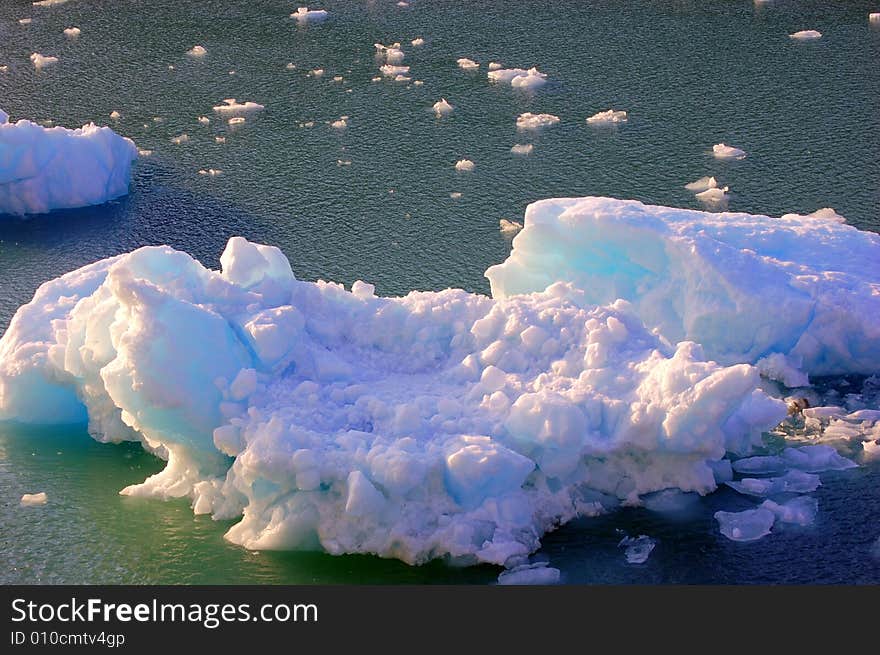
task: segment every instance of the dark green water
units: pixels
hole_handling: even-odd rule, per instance
[[[86,263],[147,244],[170,243],[215,267],[227,237],[237,235],[282,247],[301,279],[368,280],[384,295],[451,286],[487,293],[483,270],[505,258],[511,245],[498,231],[499,218],[519,219],[528,202],[552,196],[607,195],[681,207],[700,207],[682,185],[706,174],[731,187],[730,209],[774,215],[831,206],[862,229],[880,230],[880,29],[866,20],[876,3],[779,0],[757,7],[749,0],[614,0],[486,2],[413,0],[404,10],[391,0],[324,2],[332,17],[322,25],[297,26],[288,16],[297,4],[280,0],[76,0],[52,9],[33,8],[29,0],[0,2],[0,106],[12,116],[72,126],[122,113],[114,128],[154,154],[137,162],[130,196],[100,207],[19,219],[0,217],[0,332],[40,283]],[[415,568],[374,558],[288,553],[249,554],[222,541],[225,525],[193,515],[185,502],[165,503],[118,497],[117,490],[160,469],[161,463],[132,446],[97,445],[82,430],[32,431],[0,426],[0,545],[2,582],[489,582],[498,574],[493,568],[458,570],[439,565]],[[711,512],[743,502],[730,491],[712,495],[686,520],[671,523],[635,509],[570,526],[546,538],[542,553],[571,582],[879,582],[880,564],[866,553],[880,530],[877,465],[830,478],[818,493],[821,517],[814,528],[787,531],[747,546],[720,537]],[[486,82],[489,60],[515,67],[536,66],[550,77],[547,85],[532,95]],[[378,72],[372,43],[403,42],[412,78],[423,86],[370,81]],[[661,538],[646,566],[626,566],[615,529]],[[230,128],[210,108],[229,96],[266,105],[243,125]],[[538,134],[516,133],[515,116],[527,111],[560,115],[561,124]],[[629,122],[617,129],[594,129],[584,118],[611,107],[629,111]],[[708,153],[719,141],[741,147],[750,155],[739,162],[718,162]],[[50,504],[20,509],[17,499],[29,491],[48,491]],[[60,57],[58,64],[36,72],[27,57],[34,51]],[[451,116],[437,121],[429,107],[443,96],[457,108]],[[787,34],[817,28],[825,36],[815,43],[797,43]],[[452,164],[463,156],[477,162],[474,173],[457,173]],[[483,63],[475,74],[456,67],[459,56]],[[512,155],[511,144],[534,143],[532,156]],[[184,55],[196,43],[209,49],[200,61]],[[338,132],[325,123],[349,115],[349,129]],[[83,31],[74,42],[60,32],[73,24]],[[223,169],[217,178],[197,174],[207,168]],[[321,79],[305,75],[314,67],[327,71]],[[181,132],[191,137],[184,145],[170,143]],[[418,35],[427,41],[421,49],[408,45]]]

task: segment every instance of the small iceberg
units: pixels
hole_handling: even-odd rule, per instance
[[[495,71],[499,70],[503,68],[502,64],[498,62],[490,62],[488,65],[488,70],[491,71]]]
[[[714,177],[706,176],[693,182],[686,184],[684,188],[695,193],[700,193],[717,187],[717,181]]]
[[[511,235],[516,233],[520,231],[523,227],[522,223],[515,221],[507,219],[499,219],[499,228],[502,233],[507,235]]]
[[[768,510],[773,513],[776,521],[803,526],[807,526],[813,524],[818,510],[818,503],[816,499],[808,496],[800,496],[780,504],[770,500],[765,500],[758,508]]]
[[[878,13],[870,13],[868,17],[869,18],[869,22],[876,23],[880,23],[880,12],[876,12]]]
[[[76,38],[80,36],[81,32],[80,28],[76,27],[71,27],[63,30],[63,34],[69,38]]]
[[[332,128],[342,130],[348,127],[347,119],[349,118],[346,116],[344,116],[339,119],[335,121],[333,121],[330,125]]]
[[[504,571],[498,576],[498,585],[549,585],[558,584],[560,577],[560,570],[550,567],[544,562],[523,565]]]
[[[460,58],[456,60],[458,66],[463,69],[470,70],[478,68],[480,64],[468,58]]]
[[[439,117],[445,116],[451,114],[455,108],[444,98],[440,98],[442,99],[434,104],[432,108],[435,114]]]
[[[527,70],[519,68],[507,69],[491,69],[490,65],[490,70],[487,75],[490,81],[510,84],[510,87],[524,89],[535,89],[543,86],[546,82],[547,75],[540,72],[537,68],[533,67]]]
[[[721,533],[729,539],[742,542],[755,541],[769,534],[776,519],[774,512],[764,507],[736,512],[717,511],[714,515],[720,526]]]
[[[782,458],[789,467],[810,473],[816,473],[835,470],[844,470],[858,467],[856,463],[840,455],[831,445],[814,445],[794,448],[790,447],[783,451]]]
[[[214,111],[223,115],[238,115],[263,110],[264,106],[254,102],[248,101],[244,103],[238,103],[234,97],[222,100],[224,104],[212,107]]]
[[[43,492],[32,494],[24,494],[21,498],[21,506],[34,506],[45,505],[48,500],[47,494]]]
[[[536,130],[555,125],[560,122],[560,117],[550,114],[535,114],[527,112],[520,115],[517,119],[516,124],[518,129],[525,129]]]
[[[207,53],[207,49],[200,45],[196,45],[187,52],[187,54],[193,57],[204,57]]]
[[[179,135],[172,138],[171,143],[176,145],[180,145],[189,141],[189,136],[185,133]]]
[[[738,148],[726,145],[723,143],[713,145],[713,156],[719,159],[729,159],[738,160],[746,158],[746,152]]]
[[[410,67],[408,66],[400,66],[387,64],[380,67],[380,72],[386,77],[395,78],[399,76],[403,76],[409,73]]]
[[[463,171],[468,172],[473,171],[475,167],[475,163],[468,159],[462,159],[457,161],[454,168],[458,171]]]
[[[40,69],[46,66],[54,64],[58,62],[58,58],[53,56],[46,56],[35,52],[30,55],[30,59],[36,69]]]
[[[726,193],[730,188],[726,186],[721,188],[716,187],[708,189],[699,193],[695,194],[696,199],[707,204],[717,204],[724,203],[727,199]]]
[[[290,17],[295,19],[301,24],[311,22],[320,22],[326,19],[328,15],[327,10],[311,10],[307,7],[299,7],[295,12],[290,14]]]
[[[627,121],[627,111],[609,109],[609,110],[600,112],[586,119],[586,122],[591,124],[608,125],[615,124]]]
[[[510,152],[517,154],[524,155],[528,155],[532,153],[534,147],[533,144],[516,144],[511,147]]]
[[[821,38],[822,36],[821,32],[814,30],[802,30],[789,35],[791,39],[802,40],[813,40]]]
[[[116,121],[120,120],[122,116],[120,112],[116,110],[114,110],[110,113],[109,117],[113,120]]]
[[[422,37],[417,37],[411,41],[411,45],[415,47],[419,47],[423,45],[424,45],[425,41]]]

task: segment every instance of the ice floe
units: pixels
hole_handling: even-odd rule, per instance
[[[498,576],[498,585],[551,585],[558,584],[560,579],[560,572],[557,568],[549,567],[545,561],[533,564],[523,564],[504,571]]]
[[[405,76],[409,72],[410,68],[409,66],[400,66],[388,64],[382,65],[379,69],[383,76],[394,78],[401,76]]]
[[[723,143],[713,145],[713,156],[719,159],[732,159],[737,160],[744,159],[746,155],[745,151],[735,147],[729,146]]]
[[[499,219],[499,228],[502,233],[510,235],[514,234],[518,232],[523,228],[522,223],[515,221],[507,219]]]
[[[33,506],[44,505],[48,502],[48,498],[46,492],[41,492],[33,494],[24,494],[19,501],[22,506]]]
[[[419,37],[412,40],[411,43],[412,46],[417,47],[424,45],[425,41],[423,38]]]
[[[719,524],[721,533],[731,540],[745,542],[757,540],[769,534],[776,519],[774,512],[764,507],[736,512],[717,511],[714,516]]]
[[[510,69],[490,69],[487,75],[490,81],[510,84],[513,88],[528,89],[535,89],[543,86],[546,82],[547,75],[541,72],[534,67],[527,70],[518,68]]]
[[[685,185],[685,189],[686,189],[695,193],[700,193],[718,187],[717,181],[714,177],[706,176],[695,181]]]
[[[248,101],[244,103],[238,103],[235,98],[228,98],[223,101],[224,104],[212,107],[214,111],[223,115],[230,116],[245,114],[257,111],[263,110],[264,106],[254,102]]]
[[[185,132],[181,134],[171,138],[171,143],[175,145],[180,145],[189,141],[189,136]]]
[[[198,57],[196,58],[204,57],[207,53],[207,49],[200,45],[196,45],[190,49],[187,54],[193,57]]]
[[[54,56],[49,56],[34,52],[30,55],[30,59],[33,64],[35,68],[40,69],[46,66],[54,64],[58,62],[58,58]]]
[[[299,7],[295,12],[290,14],[290,17],[296,19],[298,23],[320,22],[325,20],[328,16],[328,12],[325,10],[311,10],[307,7]]]
[[[456,63],[460,68],[468,70],[479,68],[480,64],[468,58],[459,58]]]
[[[515,154],[528,155],[532,153],[534,147],[533,144],[516,144],[511,147],[510,152]]]
[[[599,112],[587,118],[586,122],[590,124],[599,125],[608,125],[617,124],[628,120],[627,111],[610,109],[608,110]]]
[[[0,161],[0,214],[28,214],[100,204],[128,193],[132,160],[137,159],[137,149],[131,140],[120,136],[108,127],[101,127],[91,124],[73,130],[60,127],[46,128],[27,120],[10,123],[6,114],[0,110],[0,152],[4,153]]]
[[[63,34],[69,38],[75,38],[81,35],[81,30],[77,27],[70,27],[63,30]]]
[[[455,164],[455,169],[458,171],[463,171],[468,172],[473,171],[475,167],[475,163],[471,160],[467,159],[460,159]]]
[[[442,99],[438,101],[432,106],[432,108],[435,114],[439,117],[445,116],[451,114],[455,108],[444,98],[440,98]]]
[[[798,40],[813,40],[821,38],[822,36],[821,32],[814,30],[804,30],[789,34],[790,38]]]
[[[530,112],[526,112],[518,116],[516,123],[518,129],[529,130],[535,130],[540,129],[554,125],[560,122],[560,117],[550,114],[535,114]]]
[[[646,535],[641,535],[637,537],[632,537],[626,536],[619,542],[618,546],[625,548],[625,557],[628,563],[633,564],[641,564],[645,563],[656,546],[656,542],[650,537]]]

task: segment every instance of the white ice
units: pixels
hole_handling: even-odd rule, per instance
[[[187,50],[187,54],[193,57],[204,57],[207,53],[207,49],[200,45],[196,45],[188,51]]]
[[[294,13],[290,14],[290,17],[296,19],[299,23],[318,22],[325,20],[329,13],[325,10],[311,10],[306,7],[299,7]]]
[[[465,69],[472,69],[479,68],[480,64],[468,58],[457,58],[457,64],[460,68]]]
[[[790,38],[798,40],[812,40],[821,38],[822,35],[821,32],[814,30],[804,30],[789,34]]]
[[[445,98],[443,98],[434,104],[432,108],[435,114],[439,117],[445,116],[451,114],[454,108]]]
[[[75,38],[80,36],[81,32],[80,28],[76,27],[70,27],[63,30],[64,35],[70,38]]]
[[[424,45],[425,42],[423,38],[419,37],[417,37],[411,41],[411,45],[418,47]]]
[[[730,539],[736,541],[745,542],[757,540],[769,534],[776,519],[774,512],[764,507],[736,512],[717,511],[714,516],[719,524],[721,533]]]
[[[547,75],[540,72],[537,68],[533,67],[527,70],[518,68],[510,69],[503,69],[497,68],[493,70],[491,64],[488,74],[488,80],[495,82],[507,83],[514,88],[525,89],[535,89],[543,86],[546,82]]]
[[[230,116],[241,115],[265,109],[263,105],[254,102],[248,101],[244,103],[238,103],[235,98],[228,98],[223,101],[224,104],[212,107],[214,111],[223,115]]]
[[[559,117],[551,114],[534,114],[529,111],[518,116],[516,123],[518,129],[527,130],[535,130],[540,129],[554,125],[560,122]]]
[[[880,371],[880,235],[834,221],[790,215],[780,218],[740,213],[718,213],[645,205],[638,202],[595,197],[542,200],[527,206],[524,226],[507,261],[486,270],[495,298],[542,290],[558,280],[568,281],[583,291],[585,302],[602,304],[625,298],[644,322],[674,344],[686,339],[700,343],[708,357],[724,363],[755,362],[779,352],[789,361],[809,375],[870,374]]]
[[[716,180],[714,177],[706,176],[695,181],[685,185],[685,189],[686,189],[695,193],[700,193],[717,187],[718,185]]]
[[[461,159],[456,162],[455,167],[456,170],[459,171],[469,172],[475,170],[475,163],[468,159]]]
[[[528,155],[532,153],[534,147],[533,144],[516,144],[511,147],[510,151],[515,154]]]
[[[729,481],[725,483],[740,493],[753,496],[764,497],[784,493],[808,493],[816,490],[821,484],[819,476],[794,469],[779,477],[759,478],[744,478],[738,481]]]
[[[722,187],[715,187],[695,194],[695,198],[708,205],[723,203],[727,200],[727,192],[729,191],[729,187],[726,186]]]
[[[35,52],[30,55],[30,59],[33,64],[35,68],[40,69],[46,66],[54,64],[58,62],[58,58],[54,56],[48,56],[40,54]]]
[[[560,579],[560,570],[550,567],[544,562],[540,562],[533,564],[525,564],[504,571],[498,576],[498,585],[550,585],[557,584]]]
[[[502,233],[510,235],[519,232],[523,227],[521,223],[507,219],[499,219],[499,228]]]
[[[132,160],[137,158],[137,149],[132,141],[117,134],[108,127],[101,127],[91,124],[72,130],[61,127],[45,128],[27,120],[10,123],[6,114],[0,110],[0,214],[29,214],[101,204],[128,193]]]
[[[399,76],[404,76],[409,72],[410,68],[409,66],[399,66],[388,64],[386,64],[380,67],[380,72],[386,77],[390,77],[395,78]]]
[[[771,511],[774,515],[776,521],[804,526],[810,525],[814,523],[818,508],[818,504],[815,498],[807,496],[799,496],[782,503],[777,503],[772,500],[765,500],[759,507]]]
[[[844,470],[857,467],[857,464],[839,454],[835,448],[829,445],[812,445],[814,446],[790,447],[783,450],[782,458],[788,467],[801,470],[810,473],[815,473],[833,470]]]
[[[599,112],[587,118],[585,122],[592,124],[601,125],[616,124],[628,121],[627,113],[626,111],[609,109],[605,111]]]
[[[738,160],[743,159],[747,156],[744,150],[721,143],[713,146],[713,156],[719,159],[729,159]]]
[[[379,298],[371,285],[358,281],[349,292],[337,283],[297,281],[279,249],[231,238],[216,272],[166,246],[147,247],[87,266],[41,286],[31,303],[20,308],[0,342],[0,419],[31,423],[88,421],[89,433],[104,441],[135,440],[167,461],[164,471],[122,491],[129,496],[190,497],[195,511],[238,521],[227,533],[228,540],[252,549],[320,548],[331,553],[372,553],[416,563],[443,556],[459,563],[514,563],[538,548],[542,534],[582,513],[596,514],[596,498],[637,503],[642,495],[672,488],[704,494],[716,489],[715,468],[732,446],[751,442],[786,417],[786,404],[764,394],[757,370],[747,365],[726,367],[704,360],[699,346],[686,341],[674,347],[645,328],[628,302],[592,305],[581,288],[560,281],[543,291],[501,299],[454,290],[412,293],[400,298]]]
[[[20,504],[23,506],[33,506],[44,505],[48,502],[48,498],[46,492],[41,492],[33,494],[25,494],[21,497]]]

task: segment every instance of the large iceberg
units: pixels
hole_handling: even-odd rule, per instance
[[[641,495],[669,488],[706,493],[717,487],[712,467],[730,450],[740,450],[785,417],[786,405],[761,391],[758,369],[748,365],[725,367],[706,361],[695,342],[670,345],[645,329],[627,301],[590,306],[582,290],[563,282],[538,292],[499,299],[453,290],[382,299],[368,283],[356,282],[350,291],[335,283],[297,281],[281,251],[235,237],[221,257],[222,271],[210,271],[186,254],[167,247],[149,247],[92,264],[43,285],[17,313],[0,343],[0,419],[39,423],[88,421],[89,431],[101,441],[137,440],[169,463],[162,472],[122,492],[131,495],[191,497],[196,512],[241,519],[226,535],[231,541],[254,549],[321,548],[332,553],[371,552],[413,563],[442,556],[461,563],[518,561],[538,547],[542,534],[582,513],[595,514],[597,493],[636,503]]]
[[[40,286],[32,302],[20,308],[0,342],[0,421],[86,423],[92,436],[103,441],[135,440],[168,462],[164,470],[121,493],[162,498],[190,497],[195,512],[238,521],[226,534],[228,540],[252,549],[322,549],[331,553],[372,553],[416,564],[437,557],[463,564],[485,562],[515,567],[540,546],[542,534],[580,515],[590,516],[621,503],[643,504],[660,495],[706,494],[731,477],[730,453],[744,455],[787,415],[787,404],[766,394],[759,367],[740,362],[760,355],[732,347],[762,339],[772,310],[781,324],[794,319],[784,312],[802,287],[785,287],[778,275],[810,277],[802,295],[813,298],[812,318],[824,329],[798,328],[798,335],[814,334],[810,352],[781,349],[813,366],[868,366],[877,354],[852,344],[878,320],[865,289],[876,278],[877,241],[841,223],[798,217],[778,219],[740,214],[715,215],[599,198],[548,200],[531,205],[509,261],[489,271],[494,298],[451,289],[384,299],[368,283],[299,282],[281,251],[234,236],[221,257],[221,271],[210,271],[188,255],[165,246],[149,247],[95,263]],[[782,470],[818,471],[848,466],[827,447],[788,449],[770,462]],[[728,329],[705,329],[709,315],[697,322],[704,345],[692,341],[677,316],[699,316],[697,309],[723,311],[732,293],[743,312],[755,311],[750,323],[727,315]],[[758,538],[777,520],[806,520],[803,508],[762,505],[762,528],[718,518],[734,538]],[[786,491],[817,486],[804,474],[779,478]],[[838,256],[822,247],[862,256],[862,279]],[[704,350],[726,355],[720,365],[704,356]],[[839,305],[826,317],[823,301]]]
[[[6,112],[0,111],[0,214],[17,214],[42,213],[57,209],[73,208],[99,204],[128,193],[132,161],[139,155],[132,140],[120,136],[111,129],[90,124],[74,130],[61,127],[46,128],[27,120],[10,123]]]
[[[620,298],[628,300],[642,321],[672,343],[688,339],[702,344],[707,356],[724,364],[754,363],[778,353],[810,375],[880,372],[880,236],[821,216],[788,215],[775,217],[737,213],[713,213],[646,205],[639,202],[602,198],[570,198],[538,201],[527,207],[524,228],[513,241],[513,252],[505,262],[486,270],[494,298],[542,290],[559,280],[568,281],[582,291],[585,304],[604,304]]]

